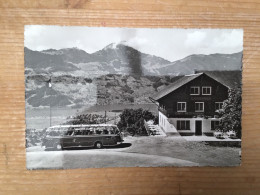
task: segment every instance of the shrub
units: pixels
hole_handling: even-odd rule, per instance
[[[38,131],[35,129],[26,129],[26,148],[33,146],[37,146],[35,145],[42,143],[43,138],[46,136],[46,129],[40,130],[42,131]]]
[[[149,120],[154,120],[158,122],[158,117],[156,116],[151,112],[147,110],[143,110],[142,108],[138,109],[125,109],[120,116],[120,120],[117,124],[121,131],[127,132],[131,135],[133,136],[136,135],[147,135],[147,133],[144,124],[144,120],[148,121]]]

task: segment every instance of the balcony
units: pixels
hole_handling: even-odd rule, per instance
[[[167,110],[160,107],[159,106],[159,111],[169,118],[187,118],[200,117],[204,117],[205,113],[204,115],[204,112],[176,112]]]
[[[179,118],[183,118],[181,117],[186,118],[191,118],[195,116],[197,117],[205,115],[204,114],[204,112],[171,112],[169,113],[168,113],[170,118],[176,118],[174,117]]]

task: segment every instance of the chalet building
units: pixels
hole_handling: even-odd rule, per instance
[[[218,125],[220,120],[217,115],[217,110],[221,109],[223,105],[223,101],[228,98],[228,90],[230,86],[226,85],[225,82],[215,76],[213,77],[206,73],[198,73],[195,74],[184,76],[157,93],[153,98],[156,102],[159,109],[159,126],[167,133],[185,135],[212,135]]]

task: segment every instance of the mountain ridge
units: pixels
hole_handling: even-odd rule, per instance
[[[120,44],[111,43],[102,49],[92,53],[88,53],[82,49],[76,48],[50,49],[39,51],[34,51],[25,47],[25,68],[38,73],[65,72],[85,71],[98,76],[108,74],[159,75],[181,75],[190,74],[196,70],[206,70],[210,71],[223,70],[241,70],[242,64],[242,52],[239,52],[231,54],[221,54],[219,53],[206,55],[204,54],[193,54],[179,60],[172,62],[169,61],[157,56],[143,53],[129,46],[120,43]]]

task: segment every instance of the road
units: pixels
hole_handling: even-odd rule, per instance
[[[26,156],[27,158],[27,169],[60,169],[89,168],[112,167],[144,167],[183,166],[198,166],[199,164],[190,161],[169,157],[164,156],[152,155],[133,153],[129,153],[125,152],[120,149],[101,149],[99,150],[95,149],[90,150],[77,150],[55,151],[49,151],[27,152]]]
[[[27,161],[27,169],[56,169],[82,168],[117,167],[153,167],[176,166],[240,166],[240,155],[241,147],[215,146],[208,145],[206,142],[188,141],[181,137],[148,136],[143,137],[124,137],[125,142],[121,145],[114,147],[108,147],[100,149],[87,148],[81,149],[74,149],[59,151],[45,151],[40,146],[36,146],[28,148],[26,153]]]

